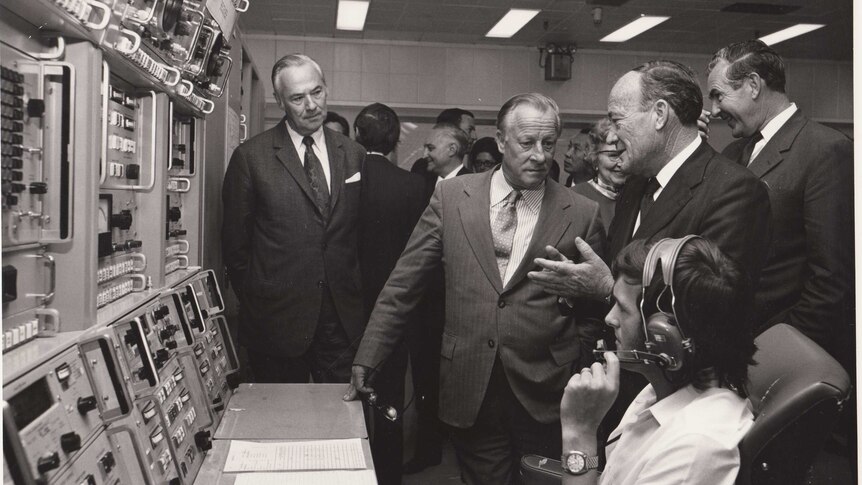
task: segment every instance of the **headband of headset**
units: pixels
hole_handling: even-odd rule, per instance
[[[645,311],[654,306],[657,312],[670,315],[679,333],[678,337],[680,345],[691,350],[691,342],[687,337],[675,307],[676,298],[673,286],[675,268],[679,253],[686,243],[693,239],[702,239],[698,235],[689,235],[681,238],[666,238],[653,245],[646,258],[643,271],[643,297],[641,303],[641,309],[645,336],[648,349],[664,348],[665,346],[658,342],[654,342],[652,336],[656,331],[651,326],[654,320],[652,311]],[[671,309],[661,309],[661,302],[669,290],[670,294]],[[674,367],[681,365],[683,355],[675,355],[671,353],[676,363]],[[660,274],[661,280],[660,286],[656,280]]]

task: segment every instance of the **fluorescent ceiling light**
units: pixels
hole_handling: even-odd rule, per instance
[[[816,30],[825,26],[825,24],[798,24],[787,28],[762,37],[759,39],[768,45],[773,45],[791,38],[805,34],[812,31]]]
[[[510,9],[486,35],[486,37],[501,38],[510,38],[521,29],[540,12],[540,10],[526,9]]]
[[[670,18],[666,16],[642,16],[599,40],[602,42],[624,42],[662,23]]]
[[[337,30],[359,31],[363,31],[370,2],[365,0],[339,0],[338,4],[337,21]]]

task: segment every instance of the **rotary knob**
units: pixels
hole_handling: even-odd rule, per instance
[[[95,396],[88,396],[86,397],[79,397],[77,401],[77,408],[80,414],[85,415],[92,411],[96,409],[97,405],[97,401]]]

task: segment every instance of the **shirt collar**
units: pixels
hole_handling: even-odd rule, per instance
[[[492,176],[490,194],[490,202],[492,207],[502,202],[514,189],[505,178],[501,168],[497,167]],[[545,191],[546,184],[542,183],[540,187],[535,189],[520,189],[522,196],[522,200],[530,211],[534,213],[539,212]]]
[[[302,141],[304,136],[293,130],[286,119],[284,122],[291,140],[293,143],[298,155],[302,156],[304,152],[299,150],[304,147]],[[315,132],[310,135],[314,141],[315,146],[322,150],[325,143],[323,129],[322,125]]]
[[[457,176],[458,173],[462,170],[464,166],[463,164],[460,164],[456,167],[444,177],[437,177],[441,180],[448,180],[453,178]]]
[[[676,172],[691,155],[695,152],[702,142],[701,138],[698,134],[691,143],[668,162],[655,177],[660,184],[662,188],[666,187]]]
[[[797,107],[795,103],[791,103],[791,105],[773,118],[760,130],[764,142],[768,142],[790,118],[797,110]]]

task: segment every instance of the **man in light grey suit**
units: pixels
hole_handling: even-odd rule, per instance
[[[534,258],[548,255],[552,246],[571,259],[580,260],[579,253],[589,247],[600,252],[605,238],[597,204],[546,179],[561,128],[557,103],[541,94],[522,94],[508,100],[497,115],[497,143],[503,155],[502,169],[441,181],[376,304],[354,362],[351,387],[344,399],[355,399],[358,393],[370,393],[375,371],[392,352],[405,331],[409,315],[420,300],[434,269],[443,266],[445,277],[446,315],[441,348],[439,418],[451,428],[451,435],[466,483],[516,484],[519,458],[526,452],[557,456],[561,455],[559,401],[571,372],[592,361],[590,350],[602,329],[600,319],[584,316],[563,317],[557,309],[557,299],[525,276],[535,267]]]
[[[313,58],[293,53],[277,61],[271,72],[276,100],[286,114],[282,122],[239,146],[232,155],[224,180],[223,254],[229,277],[240,302],[239,340],[249,351],[249,364],[257,382],[308,382],[309,375],[317,382],[348,382],[355,348],[365,326],[358,254],[358,225],[360,201],[360,173],[366,150],[357,143],[322,126],[327,115],[327,87],[323,73]]]

